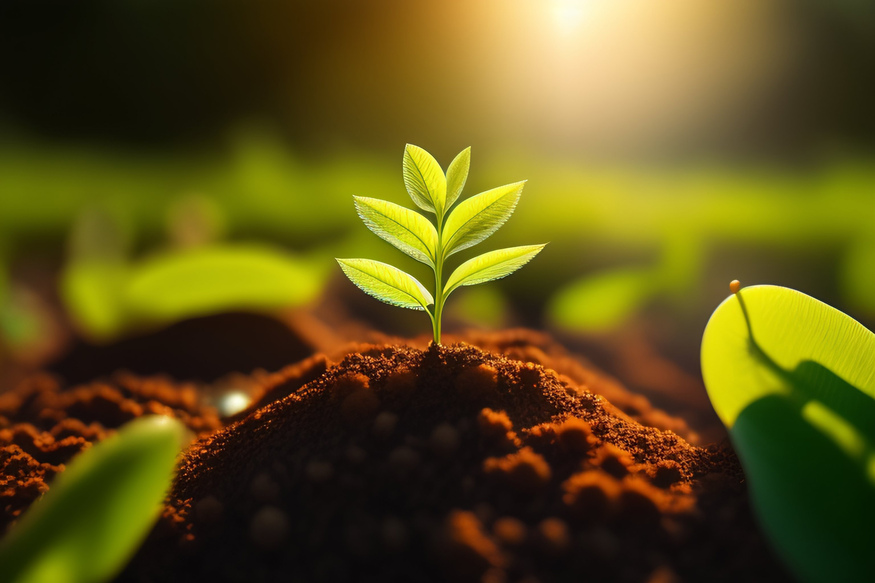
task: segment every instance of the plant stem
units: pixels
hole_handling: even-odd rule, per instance
[[[441,331],[441,320],[443,300],[442,293],[442,260],[438,259],[435,271],[435,287],[436,291],[434,317],[433,320],[434,343],[438,345],[440,344]]]
[[[442,309],[444,301],[442,280],[443,256],[442,226],[443,222],[443,214],[442,212],[436,216],[438,240],[435,261],[435,295],[434,314],[432,319],[433,325],[434,344],[440,345],[441,333],[441,325]]]

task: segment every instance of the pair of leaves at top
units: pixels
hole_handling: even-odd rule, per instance
[[[380,300],[396,306],[427,311],[432,319],[435,343],[440,343],[440,317],[445,299],[455,289],[498,279],[511,274],[532,259],[545,245],[533,245],[509,248],[486,253],[463,263],[443,283],[443,266],[447,258],[486,239],[502,226],[513,213],[526,181],[509,184],[483,192],[464,201],[449,212],[460,196],[467,180],[470,164],[470,147],[464,150],[452,161],[445,174],[436,160],[422,148],[407,144],[403,160],[403,179],[410,197],[419,208],[435,215],[434,224],[421,214],[388,201],[358,196],[354,197],[357,212],[368,228],[380,237],[411,257],[430,266],[435,274],[435,297],[414,277],[388,264],[366,259],[337,259],[345,274],[362,290]]]

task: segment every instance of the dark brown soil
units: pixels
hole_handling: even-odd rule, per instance
[[[143,376],[166,375],[179,380],[195,380],[212,382],[230,373],[239,372],[247,373],[256,368],[275,370],[309,355],[312,351],[291,328],[273,317],[244,313],[225,313],[184,320],[159,330],[140,334],[107,345],[93,344],[79,338],[69,346],[63,357],[49,364],[48,370],[64,379],[68,385],[75,385],[106,377],[121,369]]]
[[[92,383],[65,390],[53,376],[41,375],[32,377],[18,386],[15,390],[0,394],[0,533],[5,532],[10,523],[37,498],[48,489],[51,480],[73,456],[108,435],[125,422],[146,414],[161,414],[176,417],[185,423],[195,434],[206,435],[220,428],[221,424],[215,409],[205,404],[201,391],[191,384],[174,384],[162,379],[144,379],[128,374],[117,374],[112,381]]]
[[[734,455],[727,447],[692,445],[674,432],[645,426],[589,389],[604,384],[594,373],[586,385],[530,361],[550,360],[519,342],[504,349],[523,361],[463,344],[421,350],[397,345],[360,346],[337,364],[318,356],[278,373],[260,377],[261,397],[237,421],[197,442],[187,453],[161,523],[120,579],[124,581],[527,581],[781,581],[789,579],[765,545],[751,516],[741,470]],[[635,415],[684,428],[683,423],[647,408]],[[624,399],[621,386],[613,392]]]

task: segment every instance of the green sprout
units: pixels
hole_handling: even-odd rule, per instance
[[[421,214],[396,204],[377,199],[355,196],[355,206],[360,217],[371,231],[406,254],[432,268],[435,278],[435,297],[414,277],[388,264],[368,259],[337,259],[343,271],[356,286],[377,299],[392,305],[427,312],[432,322],[435,344],[440,344],[442,311],[447,297],[458,287],[478,284],[503,278],[522,267],[543,249],[544,244],[506,248],[485,253],[463,263],[443,282],[445,262],[451,255],[480,243],[500,228],[512,215],[526,181],[509,184],[486,191],[467,199],[450,212],[464,188],[470,165],[470,147],[457,154],[445,174],[436,160],[422,148],[407,144],[403,159],[403,177],[406,188],[414,203],[423,210],[435,215],[434,223]]]

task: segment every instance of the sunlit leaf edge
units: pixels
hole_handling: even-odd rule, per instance
[[[418,213],[399,205],[383,200],[365,197],[355,196],[354,200],[359,217],[371,231],[409,256],[432,267],[437,248],[438,235],[436,230],[430,221]]]
[[[547,244],[538,244],[500,249],[482,254],[463,263],[453,271],[446,283],[445,295],[449,295],[456,287],[475,285],[504,278],[521,268],[532,260]]]
[[[383,262],[360,258],[344,259],[337,258],[337,261],[347,277],[358,287],[367,294],[385,303],[396,306],[416,310],[427,310],[427,306],[435,302],[429,291],[414,277],[401,270]]]
[[[447,187],[446,177],[439,164],[430,153],[420,147],[410,144],[406,144],[403,160],[402,170],[405,186],[414,203],[422,209],[441,216],[445,208]]]
[[[444,231],[445,242],[443,251],[446,258],[481,242],[496,232],[513,214],[526,182],[520,181],[485,191],[462,202],[452,211],[447,219]]]

